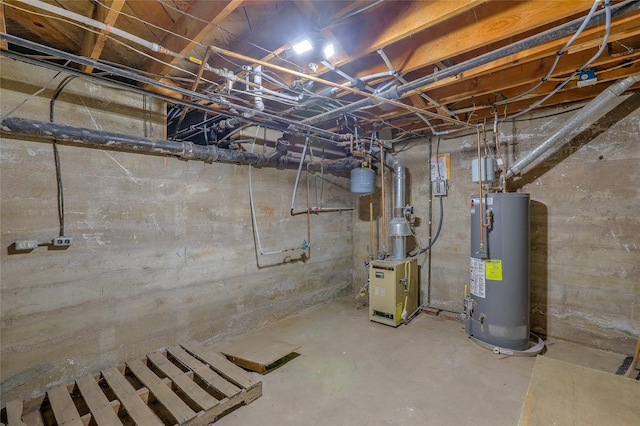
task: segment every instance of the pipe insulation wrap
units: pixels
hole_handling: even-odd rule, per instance
[[[224,149],[211,145],[207,146],[199,145],[188,142],[172,141],[133,136],[111,132],[99,131],[53,123],[13,117],[8,117],[0,120],[0,131],[4,133],[58,141],[93,147],[132,151],[143,153],[174,156],[188,160],[197,160],[210,163],[215,162],[223,162],[287,168],[297,168],[300,160],[295,160],[288,157],[282,157],[270,163],[268,158],[259,153],[253,153],[237,150]],[[348,159],[326,163],[322,165],[325,171],[338,173],[347,171],[360,166],[360,162]]]
[[[609,103],[619,97],[632,86],[640,81],[640,73],[618,81],[610,86],[583,107],[569,120],[546,140],[516,162],[508,169],[506,177],[510,178],[521,172],[527,167],[542,156],[556,152],[559,147],[568,142],[591,125],[597,119],[601,117],[611,110],[613,106]]]

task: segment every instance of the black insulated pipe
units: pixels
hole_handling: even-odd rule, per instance
[[[584,16],[567,23],[503,47],[496,50],[415,80],[406,84],[401,85],[377,94],[378,97],[394,100],[400,99],[405,94],[439,80],[451,77],[505,57],[574,33],[583,24]],[[313,117],[303,120],[302,123],[313,126],[327,121],[340,115],[376,105],[380,102],[370,98],[366,98]],[[640,0],[628,0],[611,6],[612,19],[640,9]],[[604,23],[604,10],[595,13],[586,28]]]
[[[171,141],[162,139],[153,139],[133,136],[111,132],[100,131],[35,120],[11,117],[0,120],[0,131],[4,134],[26,136],[41,139],[51,140],[55,139],[60,143],[70,143],[93,147],[129,151],[150,154],[175,156],[183,159],[203,161],[208,163],[221,162],[294,169],[299,167],[299,161],[283,156],[271,161],[260,153],[253,153],[237,150],[232,150],[209,146],[198,145],[190,142]],[[341,161],[323,164],[323,169],[329,172],[338,173],[348,171],[361,165],[359,161],[348,159]]]

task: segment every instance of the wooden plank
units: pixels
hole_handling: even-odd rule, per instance
[[[376,9],[372,13],[364,14],[360,22],[347,21],[338,27],[333,29],[336,38],[344,40],[356,40],[349,50],[349,58],[342,62],[334,62],[334,66],[355,60],[386,46],[412,36],[427,28],[434,26],[462,13],[466,12],[483,3],[485,0],[458,0],[445,2],[441,1],[394,2],[392,6]],[[352,37],[354,26],[359,29],[357,38]]]
[[[241,392],[241,389],[226,380],[210,368],[189,354],[181,348],[175,345],[174,347],[168,348],[168,352],[178,360],[193,371],[200,378],[222,394],[227,397],[228,397]]]
[[[431,65],[477,49],[481,49],[490,44],[509,40],[524,32],[531,31],[582,12],[588,11],[590,4],[571,0],[562,0],[554,3],[554,8],[549,8],[546,2],[531,1],[503,2],[487,2],[476,7],[471,11],[451,17],[446,23],[398,41],[392,46],[385,48],[385,52],[398,71],[403,74],[427,67],[429,74],[434,70]],[[361,75],[372,74],[388,70],[384,63],[360,70]],[[417,2],[421,3],[446,3],[444,2]],[[336,31],[336,36],[342,36]]]
[[[112,367],[101,372],[108,384],[122,404],[126,411],[136,424],[143,426],[162,426],[163,424],[151,410],[143,401],[129,382],[125,378],[116,367]]]
[[[0,4],[0,32],[5,33],[6,33],[5,13],[4,12],[4,2]],[[0,40],[0,49],[8,49],[8,45],[6,41],[2,40],[1,42]]]
[[[161,371],[189,398],[204,410],[208,410],[218,404],[218,400],[197,385],[186,373],[181,370],[160,353],[150,353],[146,357]]]
[[[76,380],[76,383],[80,392],[90,411],[95,423],[99,425],[112,425],[117,426],[122,424],[110,402],[96,382],[93,376],[83,376]]]
[[[159,44],[172,51],[184,55],[188,52],[211,31],[234,11],[245,0],[232,0],[228,1],[217,1],[213,2],[205,1],[194,1],[186,14],[181,16],[176,22],[170,30],[173,34],[182,34],[185,38],[178,38],[171,34],[166,35]],[[171,66],[156,61],[148,58],[139,69],[155,74],[164,75],[171,69]],[[178,62],[178,59],[162,55],[164,60],[168,60],[172,65]],[[196,21],[190,16],[195,16],[199,17],[200,21]]]
[[[102,30],[97,34],[88,30],[83,38],[80,50],[80,56],[84,56],[93,59],[98,59],[101,55],[103,49],[110,31]],[[105,24],[110,27],[115,23],[126,0],[108,0],[104,5],[97,3],[94,10],[93,19]],[[81,66],[81,70],[87,73],[92,73],[93,67],[89,66]]]
[[[259,336],[238,342],[223,349],[221,352],[228,357],[235,363],[241,366],[260,373],[265,373],[269,367],[284,359],[300,348],[300,346],[281,341],[274,340],[263,336]]]
[[[127,363],[128,367],[131,371],[150,391],[155,397],[160,404],[162,404],[178,424],[182,424],[194,417],[197,414],[166,385],[145,365],[139,360],[135,360]]]
[[[66,386],[57,386],[47,391],[47,393],[56,421],[58,425],[84,426],[79,414]]]
[[[537,356],[519,422],[519,426],[545,426],[553,424],[564,425],[622,425],[636,426],[640,417],[640,387],[637,382],[624,377],[552,359],[545,356]]]
[[[6,404],[7,426],[26,426],[22,419],[23,409],[23,405],[22,400],[14,400],[10,401]]]
[[[259,377],[242,369],[229,361],[223,356],[211,349],[197,342],[190,342],[182,346],[188,351],[211,366],[217,372],[231,382],[245,389],[249,389],[261,381]]]

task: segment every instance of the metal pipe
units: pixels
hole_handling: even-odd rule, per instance
[[[398,260],[402,260],[406,259],[406,238],[410,233],[409,224],[404,214],[406,179],[406,167],[403,161],[389,154],[385,154],[384,165],[394,170],[394,193],[393,218],[390,222],[390,227],[389,234],[392,238],[392,257]]]
[[[108,34],[110,33],[147,48],[155,52],[163,53],[179,59],[184,59],[183,56],[155,43],[150,42],[132,34],[88,17],[78,14],[63,8],[51,5],[40,0],[16,0],[31,7],[35,7],[57,15],[72,19],[78,22],[98,29]]]
[[[399,81],[404,84],[409,83],[406,79],[397,72],[386,54],[382,48],[377,50],[377,52],[382,58],[385,63],[389,69],[389,72]],[[427,95],[427,94],[421,91],[416,89],[415,92],[424,99],[431,103],[438,109],[440,109],[450,116],[455,116],[446,107]]]
[[[215,162],[222,162],[286,168],[298,168],[299,162],[288,157],[282,157],[274,162],[269,162],[267,158],[261,154],[219,148],[213,145],[205,146],[194,144],[190,142],[171,141],[159,139],[153,139],[75,127],[41,121],[10,117],[5,117],[0,122],[0,131],[6,134],[27,136],[42,139],[55,139],[60,143],[72,143],[87,146],[131,151],[161,155],[170,155],[189,160],[197,160],[210,163]],[[341,161],[328,163],[323,166],[326,171],[337,173],[347,171],[360,166],[360,161],[346,159]]]
[[[217,53],[221,55],[254,63],[267,68],[271,68],[291,75],[343,90],[367,98],[372,103],[364,106],[375,105],[379,103],[386,103],[415,112],[421,113],[427,116],[444,120],[452,123],[469,127],[474,127],[465,122],[406,104],[397,100],[401,96],[392,96],[384,97],[349,87],[344,85],[289,69],[284,67],[250,57],[218,47],[213,46],[212,49]],[[304,123],[315,118],[316,117],[300,121],[300,123]],[[339,115],[342,114],[332,115],[332,118]],[[319,115],[323,116],[328,113]],[[323,119],[321,122],[327,121]],[[359,101],[353,104],[361,102]]]
[[[377,94],[377,98],[382,98],[384,102],[399,99],[405,94],[442,79],[453,77],[459,74],[508,56],[573,33],[583,24],[585,18],[581,17],[557,27],[519,41],[485,54],[415,80],[407,84],[390,88],[386,91]],[[319,124],[346,113],[376,105],[380,101],[370,97],[342,107],[334,109],[326,113],[320,114],[302,121],[306,124],[313,125]],[[628,0],[610,7],[614,18],[640,9],[640,2],[635,0]],[[587,27],[598,25],[602,22],[604,11],[598,11]]]
[[[593,121],[607,113],[613,107],[607,104],[621,95],[632,86],[640,81],[640,74],[636,74],[618,81],[610,86],[588,103],[559,129],[546,140],[516,162],[507,171],[506,177],[510,178],[521,172],[532,163],[543,155],[555,152],[563,143],[567,143],[574,137],[586,129]]]
[[[72,61],[81,65],[86,65],[131,80],[147,85],[152,85],[186,96],[191,100],[151,92],[144,89],[130,85],[120,84],[114,81],[103,78],[95,74],[88,74],[53,63],[34,60],[10,51],[2,50],[1,54],[21,61],[78,76],[118,87],[124,87],[128,90],[140,93],[149,94],[157,98],[202,110],[211,112],[212,108],[206,105],[201,105],[196,101],[202,101],[215,104],[227,109],[242,112],[256,112],[256,116],[269,121],[268,123],[254,119],[247,120],[274,129],[283,130],[282,127],[286,127],[288,133],[292,133],[303,136],[311,133],[333,141],[348,140],[348,135],[339,134],[311,126],[305,125],[298,121],[261,111],[257,112],[253,109],[234,104],[221,97],[212,97],[175,86],[169,85],[138,74],[53,48],[36,43],[5,33],[0,33],[0,39],[36,51],[52,56]],[[232,116],[228,111],[215,110],[216,113]]]

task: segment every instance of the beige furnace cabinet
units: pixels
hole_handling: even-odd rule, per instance
[[[371,262],[369,272],[369,300],[370,320],[396,327],[403,321],[402,314],[406,310],[406,318],[410,318],[418,308],[419,293],[417,259],[407,260],[380,260]]]

